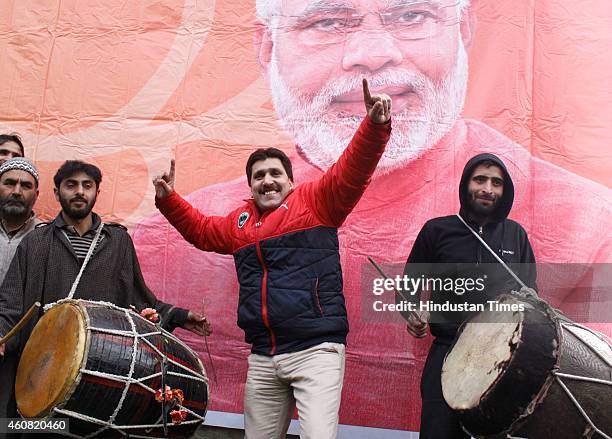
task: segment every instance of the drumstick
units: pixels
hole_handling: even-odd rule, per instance
[[[372,257],[368,256],[366,257],[369,261],[375,268],[385,280],[389,279],[383,271],[381,267],[374,261]],[[409,316],[410,316],[418,320],[421,324],[425,324],[426,322],[422,319],[420,315],[413,311],[408,311]],[[394,287],[393,288],[393,289],[403,300],[408,301],[404,295]]]
[[[36,313],[41,306],[41,302],[35,302],[29,309],[26,313],[19,321],[4,337],[0,338],[0,345],[3,345],[23,327]]]
[[[217,384],[216,372],[208,344],[208,336],[204,334],[205,347],[209,360],[211,366],[211,370],[214,384]],[[202,299],[202,303],[201,314],[203,316],[205,316],[204,311],[205,306],[204,303],[204,299]]]

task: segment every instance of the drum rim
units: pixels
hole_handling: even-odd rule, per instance
[[[550,305],[542,306],[540,309],[554,324],[557,337],[557,345],[554,352],[556,360],[553,368],[546,379],[539,392],[534,396],[532,400],[522,413],[509,425],[511,426],[501,434],[508,435],[518,430],[529,420],[530,416],[534,413],[538,406],[544,402],[551,388],[555,382],[555,375],[554,371],[559,369],[563,353],[562,349],[564,336],[561,326],[560,320],[551,312],[552,308]]]
[[[67,386],[65,384],[62,389],[63,397],[60,396],[46,405],[45,409],[35,415],[36,418],[47,418],[51,416],[55,409],[64,407],[74,392],[77,386],[81,382],[83,364],[86,364],[90,340],[88,328],[89,324],[88,315],[83,311],[83,307],[79,304],[77,300],[66,300],[56,304],[47,310],[45,314],[55,307],[64,305],[71,306],[77,310],[81,317],[79,323],[81,327],[79,331],[79,341],[77,345],[81,344],[81,339],[84,339],[82,343],[83,349],[80,355],[82,360],[77,363],[79,355],[78,349],[75,349],[73,356],[74,360],[73,364],[76,368],[76,373],[72,384]],[[18,410],[21,416],[25,417],[21,412],[18,406]]]
[[[90,321],[89,315],[86,308],[82,303],[88,301],[68,299],[61,303],[68,303],[72,304],[78,308],[84,318],[85,339],[84,350],[82,357],[82,360],[79,366],[78,373],[73,383],[68,392],[66,392],[64,400],[53,408],[53,411],[64,408],[72,396],[82,379],[83,374],[82,370],[87,363],[89,355],[90,342],[91,338]]]

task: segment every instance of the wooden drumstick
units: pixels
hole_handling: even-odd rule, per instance
[[[379,273],[385,280],[389,279],[383,271],[381,267],[374,261],[372,257],[368,256],[367,257],[368,261],[372,264]],[[408,314],[422,324],[426,323],[421,316],[417,313],[413,311],[408,311]],[[393,288],[397,295],[400,296],[403,300],[408,301],[404,295],[394,287],[395,288]]]
[[[214,383],[217,384],[216,372],[212,358],[207,340],[208,336],[204,334],[205,347],[208,357],[210,363],[213,380]],[[205,309],[204,299],[202,299],[202,302],[201,315],[204,316],[206,315],[204,313]]]
[[[23,327],[36,313],[41,306],[41,302],[35,302],[29,309],[26,313],[19,321],[4,337],[0,338],[0,345],[3,345]]]

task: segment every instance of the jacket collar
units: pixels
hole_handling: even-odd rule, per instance
[[[63,217],[62,212],[60,211],[53,221],[52,224],[56,227],[62,229],[63,229],[69,226],[65,221]],[[95,231],[100,224],[101,223],[101,219],[96,213],[92,212],[92,225],[89,231]]]

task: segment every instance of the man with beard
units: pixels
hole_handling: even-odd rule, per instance
[[[37,199],[39,193],[38,188],[39,174],[33,163],[27,159],[19,157],[4,162],[0,167],[0,285],[8,269],[17,247],[24,236],[30,232],[40,221],[35,215],[32,209]]]
[[[467,227],[456,215],[440,217],[427,221],[419,233],[408,258],[404,274],[414,278],[425,277],[437,277],[439,273],[448,272],[448,266],[454,266],[452,276],[475,279],[486,275],[485,290],[478,294],[481,304],[499,294],[522,288],[507,272],[502,270],[496,259],[474,235],[468,226],[472,228],[506,264],[511,265],[524,284],[535,289],[536,283],[535,258],[526,232],[518,223],[507,218],[514,200],[514,186],[503,162],[493,154],[481,154],[474,157],[466,164],[459,187],[459,196],[461,207],[459,214],[468,225]],[[422,409],[420,439],[470,439],[463,431],[456,417],[445,401],[442,393],[441,378],[442,365],[460,325],[466,316],[460,312],[432,313],[429,326],[434,339],[422,374],[421,385]],[[407,316],[409,333],[418,338],[426,337],[427,325],[412,315]],[[431,299],[436,302],[452,300],[452,292],[431,292]],[[475,303],[473,298],[467,297],[468,301]],[[449,264],[444,266],[435,264]]]
[[[366,76],[373,91],[387,93],[393,100],[394,129],[370,186],[339,232],[341,261],[349,316],[353,314],[344,387],[355,389],[345,394],[340,416],[344,423],[413,431],[418,426],[419,408],[414,399],[428,346],[407,338],[403,327],[380,324],[359,317],[364,309],[362,298],[371,297],[371,287],[365,279],[369,270],[366,255],[401,268],[420,228],[429,218],[447,215],[458,210],[458,201],[449,187],[458,187],[464,162],[478,153],[492,151],[506,162],[518,195],[513,211],[528,231],[538,261],[557,263],[591,263],[612,261],[612,234],[592,232],[609,230],[608,220],[612,215],[612,195],[609,189],[531,155],[529,151],[483,123],[460,117],[467,89],[468,50],[473,37],[474,7],[466,0],[438,0],[415,2],[376,0],[257,0],[256,51],[281,124],[294,139],[296,152],[291,158],[298,183],[318,179],[341,154],[358,124],[359,107],[356,103],[361,77]],[[232,301],[237,301],[237,287],[231,259],[203,253],[177,241],[178,236],[159,215],[142,223],[133,233],[147,278],[151,285],[163,285],[169,295],[181,295],[185,289],[199,295],[211,291],[229,291]],[[187,199],[202,212],[216,216],[238,207],[240,199],[246,197],[244,178],[213,185],[191,194]],[[216,409],[231,412],[241,409],[231,389],[239,381],[230,375],[219,388]],[[239,332],[226,331],[214,340],[213,350],[239,346]],[[583,300],[570,297],[547,297],[548,290],[540,291],[554,306],[567,310],[567,302]],[[224,321],[226,302],[210,302],[208,314]],[[588,300],[583,314],[568,313],[572,318],[587,322],[600,307],[588,306]],[[566,272],[558,274],[559,283],[571,288],[580,278]],[[219,360],[228,369],[241,368],[238,360],[223,358]],[[370,398],[384,389],[386,398]],[[233,323],[225,317],[224,329]],[[600,313],[595,319],[608,319]]]
[[[33,163],[26,159],[19,157],[6,160],[0,167],[0,284],[1,284],[9,267],[19,243],[40,221],[34,214],[32,210],[38,196],[39,173]],[[10,404],[10,399],[0,395],[0,418],[15,414],[14,402]],[[4,357],[0,356],[0,370],[17,370],[18,356],[10,356]],[[0,346],[0,354],[4,350],[4,346]],[[1,390],[6,393],[4,383]],[[2,146],[0,144],[0,155]]]
[[[53,303],[67,297],[90,248],[94,246],[89,260],[76,289],[73,298],[80,299],[110,302],[124,308],[134,307],[138,310],[153,308],[161,314],[162,327],[171,331],[178,326],[200,335],[207,335],[211,332],[210,324],[200,314],[160,302],[145,284],[131,239],[123,226],[115,223],[103,223],[100,217],[92,211],[99,193],[99,186],[102,178],[101,171],[94,165],[78,161],[67,161],[59,169],[54,177],[55,195],[63,209],[52,222],[39,225],[23,239],[18,247],[0,290],[0,338],[8,333],[30,307],[37,301],[43,304]],[[15,417],[14,380],[19,356],[37,320],[33,317],[18,335],[0,347],[0,355],[6,354],[0,373],[2,388],[0,395],[0,418]]]
[[[15,134],[0,134],[0,165],[4,163],[7,160],[17,157],[24,157],[24,147],[21,140],[19,136]]]

